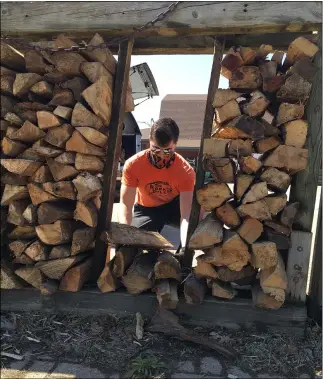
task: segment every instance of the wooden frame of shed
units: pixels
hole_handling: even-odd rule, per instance
[[[322,26],[322,2],[180,2],[175,11],[153,27],[133,35],[119,45],[111,45],[111,51],[118,54],[118,63],[115,84],[107,162],[104,173],[106,186],[103,194],[94,259],[94,277],[98,276],[105,263],[106,246],[99,238],[102,231],[108,228],[112,216],[113,198],[112,194],[116,185],[117,165],[121,141],[127,85],[131,54],[214,54],[203,127],[197,173],[196,190],[203,185],[202,155],[204,138],[210,137],[214,112],[212,101],[219,82],[221,58],[224,52],[233,45],[244,45],[250,47],[258,47],[262,44],[271,44],[278,50],[284,51],[293,40],[300,36],[319,39]],[[315,56],[315,64],[320,68],[305,111],[309,122],[309,135],[307,144],[309,151],[309,167],[295,176],[291,190],[291,199],[300,202],[301,210],[296,221],[297,230],[293,232],[287,270],[289,283],[289,302],[279,310],[272,311],[253,309],[249,301],[234,300],[230,302],[208,299],[200,306],[189,306],[180,301],[178,312],[193,321],[214,323],[226,321],[237,322],[261,322],[274,327],[304,326],[307,316],[305,304],[306,298],[306,287],[312,238],[312,227],[315,199],[321,167],[322,119],[322,76],[321,51]],[[79,42],[98,32],[107,40],[116,37],[128,37],[133,31],[152,19],[159,13],[167,9],[169,2],[25,2],[21,3],[3,2],[1,6],[1,24],[2,34],[42,46],[51,46],[51,42],[60,32]],[[148,294],[136,299],[122,291],[111,294],[100,294],[96,291],[83,289],[80,293],[57,293],[49,298],[40,295],[37,290],[1,290],[3,310],[40,310],[79,311],[83,313],[141,311],[145,314],[151,314],[156,301]],[[321,219],[313,262],[313,275],[310,297],[311,310],[317,311],[319,301],[322,270]],[[198,221],[199,205],[194,197],[189,230],[190,236]],[[186,255],[187,263],[193,258]]]

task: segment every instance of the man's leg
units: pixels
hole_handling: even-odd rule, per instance
[[[162,207],[164,206],[156,207],[145,207],[135,203],[133,214],[132,226],[134,226],[140,229],[144,229],[150,231],[160,232],[165,224],[166,222],[165,217],[165,213]]]

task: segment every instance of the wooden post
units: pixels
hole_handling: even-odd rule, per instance
[[[199,221],[200,207],[196,197],[196,191],[204,185],[205,173],[203,166],[203,153],[204,139],[211,136],[214,114],[214,109],[212,105],[219,83],[221,67],[221,62],[223,54],[225,42],[222,43],[215,39],[215,52],[213,58],[213,62],[207,97],[201,140],[199,154],[197,159],[196,174],[196,180],[193,197],[191,214],[190,215],[185,251],[183,261],[183,265],[186,267],[191,267],[193,256],[193,251],[188,249],[188,242],[193,233],[196,228]]]
[[[104,176],[104,181],[101,206],[98,219],[98,226],[96,232],[96,244],[93,258],[92,273],[91,278],[96,281],[105,265],[107,246],[100,238],[101,233],[110,227],[114,200],[114,196],[116,184],[117,170],[121,146],[126,97],[129,77],[130,63],[134,39],[132,38],[120,43],[117,68],[114,87],[114,91],[112,107],[111,121],[109,127],[109,134],[106,161],[103,174]]]

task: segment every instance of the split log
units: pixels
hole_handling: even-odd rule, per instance
[[[15,259],[11,262],[14,264],[21,264],[27,266],[32,266],[34,265],[34,261],[25,254],[24,253],[19,256],[14,258]]]
[[[304,104],[297,104],[281,103],[279,107],[278,114],[277,113],[276,123],[278,126],[293,120],[301,119],[303,117],[304,113]]]
[[[78,102],[82,100],[81,93],[89,86],[89,82],[84,78],[79,77],[75,77],[75,78],[69,80],[61,84],[62,89],[68,89],[72,91],[74,99]]]
[[[38,102],[20,102],[16,104],[14,108],[16,113],[18,114],[19,112],[17,111],[29,111],[27,110],[38,111],[43,110],[47,111],[51,111],[52,109],[52,107],[48,105]]]
[[[259,68],[263,81],[266,79],[276,76],[277,72],[277,63],[276,61],[272,59],[271,61],[267,61],[266,63],[259,65]]]
[[[71,255],[75,255],[86,251],[90,249],[94,246],[95,241],[95,228],[85,227],[87,228],[83,228],[75,230],[73,234],[72,241],[71,251]]]
[[[28,246],[24,252],[28,257],[34,261],[43,261],[48,259],[49,251],[49,247],[37,240],[38,241],[33,242],[30,246]]]
[[[102,77],[106,78],[105,79],[108,83],[111,88],[113,88],[113,82],[114,78],[112,74],[104,67],[102,63],[98,62],[85,62],[81,64],[81,70],[83,73],[91,83],[94,83]]]
[[[15,114],[16,113],[8,112],[5,116],[5,121],[6,121],[13,125],[17,126],[21,126],[23,123],[23,122],[20,117]]]
[[[65,181],[61,181],[61,182],[54,183],[48,182],[43,184],[43,189],[47,192],[59,198],[64,198],[72,200],[76,200],[76,191],[74,186],[72,182]]]
[[[238,293],[229,283],[225,283],[218,280],[212,280],[212,296],[214,296],[227,299],[233,299]]]
[[[222,223],[229,227],[235,228],[235,227],[239,226],[241,222],[239,217],[235,209],[232,205],[232,202],[229,202],[216,209],[216,215],[218,219],[222,221]],[[221,230],[222,232],[222,227]]]
[[[107,263],[100,275],[97,281],[98,288],[99,288],[101,292],[105,293],[112,292],[116,291],[119,285],[117,279],[113,273],[114,259],[113,259]]]
[[[319,48],[319,47],[306,38],[302,37],[299,37],[293,41],[289,46],[287,52],[286,61],[291,65],[298,60],[304,57],[313,58],[316,53],[318,52]]]
[[[155,279],[176,279],[177,281],[181,281],[181,267],[179,262],[173,254],[169,252],[165,251],[158,256],[157,262],[154,267]]]
[[[229,85],[230,89],[249,90],[257,89],[261,87],[262,83],[262,78],[258,67],[252,66],[245,66],[238,68],[234,71],[233,71],[229,80]]]
[[[47,64],[42,56],[39,52],[32,50],[28,50],[24,55],[27,71],[41,75],[43,75],[53,70],[53,66]]]
[[[35,264],[35,268],[37,268],[44,274],[49,278],[59,280],[63,277],[66,271],[70,268],[83,260],[87,257],[87,254],[81,254],[76,256],[58,259],[38,262]]]
[[[97,226],[98,218],[98,213],[96,208],[94,204],[90,201],[84,202],[78,201],[76,205],[76,208],[74,212],[74,219],[77,220],[81,221],[88,226],[92,227],[96,227]]]
[[[79,153],[76,153],[75,160],[75,168],[79,171],[87,171],[90,173],[99,173],[103,172],[104,164],[100,158],[96,156],[83,154]]]
[[[73,181],[73,183],[77,191],[77,200],[80,201],[86,201],[92,198],[97,196],[102,190],[102,186],[99,179],[97,177],[90,174],[86,172],[79,174]]]
[[[33,241],[23,240],[17,240],[10,242],[8,246],[10,251],[17,257],[18,257],[23,254],[26,249]]]
[[[32,147],[32,148],[37,154],[46,158],[54,158],[61,154],[63,152],[62,150],[53,148],[49,146],[37,146],[36,144],[41,141],[41,140],[37,142]]]
[[[58,85],[67,80],[68,80],[68,77],[62,73],[56,70],[53,70],[53,71],[44,75],[44,79],[48,82],[53,84]]]
[[[36,205],[40,204],[47,201],[58,201],[57,197],[56,197],[49,193],[44,190],[43,189],[40,185],[32,183],[29,183],[27,186],[29,194],[33,204]]]
[[[115,244],[118,244],[131,246],[144,247],[154,249],[169,249],[174,248],[166,239],[156,232],[152,232],[144,230],[131,226],[123,224],[112,222],[109,230],[102,233],[100,238],[107,243],[108,242]]]
[[[266,93],[270,94],[274,94],[283,86],[285,81],[285,77],[282,75],[277,75],[270,78],[265,78],[263,81],[263,91]]]
[[[73,152],[65,152],[63,153],[54,159],[56,162],[64,164],[75,164],[75,158],[76,154]]]
[[[264,134],[265,128],[262,122],[260,122],[254,118],[250,117],[246,115],[242,115],[231,121],[227,124],[226,123],[226,127],[230,126],[234,127],[238,129],[243,133],[241,137],[237,135],[235,138],[250,138],[254,140],[256,140],[264,138]]]
[[[67,76],[67,77],[82,76],[82,73],[80,69],[80,65],[84,62],[86,61],[81,55],[75,52],[68,52],[60,51],[53,54],[52,54],[51,58],[53,61],[57,70]]]
[[[239,68],[240,67],[244,64],[244,62],[241,56],[240,52],[233,48],[230,48],[228,52],[222,60],[221,63],[221,74],[227,78],[228,79],[232,76],[232,72]]]
[[[308,128],[308,122],[304,120],[295,120],[287,123],[283,126],[284,139],[285,145],[298,147],[302,148],[305,144],[307,136]]]
[[[50,245],[58,245],[70,242],[72,241],[73,229],[73,222],[69,220],[59,220],[52,224],[47,224],[36,226],[36,232],[40,240],[44,243]]]
[[[230,89],[217,89],[215,95],[213,102],[213,104],[212,104],[214,108],[218,108],[223,106],[232,100],[235,100],[242,95],[242,94]]]
[[[221,183],[211,183],[198,190],[197,191],[197,200],[200,205],[207,211],[211,211],[216,208],[222,205],[226,201],[232,197],[232,193],[230,189],[227,184]]]
[[[289,250],[291,246],[291,242],[289,237],[283,234],[277,232],[269,228],[264,227],[264,238],[269,241],[275,243],[278,250]]]
[[[39,96],[49,99],[51,99],[53,94],[53,89],[54,89],[53,85],[45,81],[39,81],[30,88],[30,91],[34,93]]]
[[[287,75],[295,73],[297,74],[309,82],[312,83],[319,68],[311,61],[311,59],[304,57],[296,62],[292,67],[288,70]]]
[[[196,278],[194,274],[192,273],[188,275],[189,276],[185,279],[184,286],[184,294],[186,302],[186,303],[191,304],[200,304],[203,302],[204,298],[207,288],[205,280]]]
[[[11,134],[10,137],[13,140],[15,140],[23,142],[33,142],[37,141],[45,136],[45,132],[44,131],[40,129],[32,123],[27,120],[24,123],[21,127],[21,128]]]
[[[59,126],[62,124],[62,120],[52,113],[48,111],[37,111],[37,115],[38,125],[40,129],[44,129],[44,130]]]
[[[53,179],[52,175],[48,166],[47,165],[43,165],[29,178],[30,182],[43,183],[52,181]]]
[[[136,257],[134,261],[128,270],[125,276],[122,277],[122,281],[127,290],[130,294],[137,295],[153,287],[152,275],[153,271],[157,258],[157,254],[154,252],[148,252],[150,253],[140,254]]]
[[[92,266],[92,258],[89,258],[84,261],[67,270],[60,282],[59,289],[61,291],[77,292],[82,288],[85,282],[89,279],[91,266]]]
[[[221,139],[232,139],[247,138],[251,138],[251,136],[245,133],[234,126],[230,125],[234,123],[231,121],[229,121],[228,124],[221,128],[218,128],[214,134],[212,134],[213,139],[214,138]]]
[[[288,236],[289,236],[291,232],[291,228],[288,226],[286,226],[277,222],[273,221],[266,221],[265,220],[264,225],[269,227],[278,233]],[[286,207],[283,212],[284,212],[287,207]]]
[[[34,238],[37,236],[36,232],[35,227],[31,226],[17,226],[10,234],[9,232],[8,238],[11,239],[15,240],[19,239],[24,240],[26,239],[27,240]]]
[[[25,176],[32,176],[39,168],[42,164],[41,162],[37,162],[24,159],[1,159],[1,165],[6,168],[9,172],[20,175]]]
[[[2,76],[1,74],[1,80],[0,85],[1,93],[5,94],[3,95],[13,96],[13,86],[15,79],[15,77],[11,76]]]
[[[20,289],[24,287],[24,285],[20,279],[11,269],[7,263],[3,259],[1,262],[0,288],[3,289]]]
[[[241,199],[253,181],[254,180],[254,176],[252,175],[242,175],[240,174],[235,178],[234,193],[237,200],[241,200]]]
[[[30,201],[29,199],[23,199],[21,200],[16,200],[10,203],[9,206],[7,220],[10,223],[18,226],[22,226],[26,224],[26,221],[24,217],[23,218],[23,213],[27,207],[29,205]]]
[[[5,96],[1,94],[0,101],[1,106],[0,110],[1,110],[0,114],[1,118],[5,119],[4,118],[8,112],[13,112],[14,106],[16,105],[17,101],[11,98],[12,97]]]
[[[299,209],[300,204],[297,202],[293,203],[291,203],[286,206],[281,215],[280,218],[281,223],[286,226],[290,228],[292,227],[294,219]]]
[[[243,279],[249,278],[251,279],[256,277],[257,271],[251,265],[247,265],[242,268],[242,270],[238,271],[233,271],[226,267],[218,267],[216,270],[218,275],[218,279],[221,281],[226,282],[238,282],[242,280]]]
[[[43,280],[40,287],[40,291],[42,295],[48,296],[53,294],[57,292],[58,291],[59,283],[57,280],[47,278]]]
[[[265,293],[266,293],[265,287],[284,289],[282,290],[287,290],[288,282],[284,263],[280,254],[278,252],[277,261],[277,262],[275,266],[265,269],[261,270],[260,275],[260,284]]]
[[[22,97],[27,94],[30,88],[35,84],[40,81],[41,81],[42,77],[39,75],[35,73],[19,73],[18,75],[17,73],[13,86],[13,92],[14,96]]]
[[[55,109],[53,113],[55,115],[67,121],[70,121],[72,116],[73,109],[72,108],[60,105],[58,105]]]
[[[255,145],[257,153],[261,153],[262,154],[268,151],[272,150],[281,144],[281,141],[276,136],[272,136],[261,140],[256,141]]]
[[[138,249],[131,247],[126,247],[122,246],[117,249],[115,255],[113,267],[113,273],[116,278],[120,278],[125,275],[126,272],[132,263],[135,257],[138,253]]]
[[[58,220],[66,220],[73,219],[73,207],[70,206],[70,204],[60,204],[42,203],[38,208],[37,213],[38,219],[38,223],[41,224],[49,224],[53,223]]]
[[[228,148],[228,152],[230,156],[233,156],[238,158],[241,156],[248,156],[252,154],[253,152],[252,144],[252,140],[250,139],[243,140],[241,139],[235,139],[230,141]]]
[[[11,138],[4,137],[1,142],[2,152],[6,155],[10,157],[16,157],[25,150],[26,150],[27,146],[20,142],[9,139]]]
[[[204,164],[205,170],[210,172],[214,180],[219,183],[229,183],[234,181],[235,169],[235,165],[231,159],[227,158],[215,158],[205,155]]]
[[[6,184],[2,195],[1,204],[3,206],[8,206],[12,201],[16,200],[25,199],[29,198],[29,194],[28,190],[26,186],[22,186]]]
[[[14,71],[7,68],[3,66],[0,66],[0,76],[8,76],[15,77],[17,73],[17,72]]]
[[[28,205],[23,213],[23,216],[27,223],[32,225],[36,225],[37,221],[37,208],[35,205],[31,204],[29,205]]]
[[[71,138],[66,142],[66,150],[84,154],[99,156],[105,156],[106,154],[103,148],[94,145],[86,141],[86,140],[78,131],[74,131]]]
[[[27,149],[16,158],[22,159],[26,159],[27,160],[41,162],[42,165],[42,162],[45,162],[45,157],[42,156],[37,153],[33,148],[28,148],[30,149]]]
[[[94,113],[103,121],[105,125],[109,125],[111,117],[112,99],[113,95],[112,90],[109,86],[104,77],[103,77],[83,91],[82,94],[83,97],[90,106]]]
[[[262,162],[255,158],[251,156],[246,156],[248,157],[241,157],[239,160],[239,164],[242,172],[246,174],[254,174],[258,172],[262,166]]]
[[[1,41],[1,48],[0,61],[1,65],[3,65],[9,68],[18,71],[25,71],[25,61],[23,55],[17,51],[17,50],[12,47]]]
[[[6,130],[6,137],[10,137],[10,135],[19,129],[18,127],[10,124],[9,125]]]
[[[102,133],[93,128],[89,127],[76,127],[76,130],[89,142],[94,145],[101,147],[105,147],[107,143],[108,139],[108,137]]]
[[[278,309],[283,305],[284,301],[277,301],[275,297],[268,295],[264,293],[260,286],[253,286],[252,291],[252,297],[253,307],[256,307],[270,309]]]
[[[241,115],[240,109],[238,104],[236,100],[231,100],[220,108],[216,108],[216,119],[218,123],[223,123]]]
[[[77,103],[73,109],[72,118],[71,122],[74,127],[79,127],[86,126],[98,129],[102,128],[104,125],[101,119],[86,108],[80,103]]]
[[[201,255],[196,258],[197,264],[195,268],[194,266],[194,274],[198,280],[199,279],[206,278],[210,278],[217,279],[218,277],[217,273],[214,266],[206,260],[204,255]]]
[[[264,200],[260,200],[253,203],[246,204],[240,205],[237,209],[238,214],[242,217],[250,216],[251,217],[260,220],[260,221],[265,220],[271,220],[271,216],[270,211],[267,204]]]
[[[44,138],[44,141],[54,146],[64,148],[66,143],[71,137],[73,133],[73,127],[69,124],[63,124],[63,125],[53,128],[49,129],[49,130]]]
[[[15,174],[8,172],[4,172],[6,173],[1,173],[1,183],[5,184],[14,185],[26,185],[28,181],[28,178],[26,177]]]
[[[253,244],[261,235],[263,232],[263,226],[261,222],[256,219],[249,217],[247,217],[244,221],[240,228],[239,227],[238,232],[241,238],[249,244]]]
[[[57,245],[59,246],[54,246],[51,250],[48,258],[49,260],[56,259],[65,258],[71,256],[71,245]]]
[[[208,139],[204,139],[203,152],[203,154],[207,154],[213,158],[221,158],[226,156],[226,149],[227,145],[230,141],[229,139],[211,138],[206,138]]]
[[[277,127],[272,125],[274,120],[274,115],[270,112],[267,109],[264,114],[261,118],[261,121],[264,127],[264,137],[278,136],[280,133],[280,131]]]
[[[293,103],[301,103],[305,102],[308,98],[311,90],[312,84],[297,74],[295,73],[288,77],[285,82],[277,93],[277,99],[282,102]]]
[[[272,216],[276,216],[279,212],[285,208],[287,201],[287,197],[286,193],[281,195],[269,196],[264,198],[265,202],[266,202],[270,212]]]
[[[260,183],[253,184],[243,197],[242,204],[245,204],[254,202],[262,199],[268,196],[268,192],[267,185],[265,182],[258,182]]]
[[[62,181],[62,180],[70,178],[73,178],[78,175],[78,172],[73,166],[61,164],[53,159],[47,159],[47,163],[53,177],[56,182]]]
[[[280,191],[284,192],[287,191],[291,181],[291,177],[286,173],[275,168],[268,168],[261,174],[260,179],[266,182],[269,189],[271,189],[275,191]]]
[[[172,281],[167,279],[161,279],[156,282],[154,286],[154,291],[155,291],[157,295],[157,299],[160,307],[167,309],[176,309],[179,300],[177,290],[178,284],[176,281]]]
[[[10,123],[5,120],[2,120],[1,118],[0,123],[0,131],[3,132],[4,132],[4,135],[6,133],[7,129],[10,125]]]
[[[256,91],[251,94],[251,100],[242,107],[244,113],[248,115],[248,116],[255,117],[259,116],[264,113],[269,104],[269,100],[265,97],[265,95],[258,91]]]
[[[223,229],[221,224],[213,218],[212,214],[208,214],[204,219],[200,221],[191,237],[189,241],[188,247],[191,249],[201,249],[210,247],[216,244],[221,242],[223,238]]]
[[[250,262],[254,267],[263,269],[267,269],[276,265],[278,260],[278,252],[275,243],[267,241],[263,242],[256,242],[251,245],[252,249],[252,253]]]
[[[49,103],[49,105],[56,106],[61,106],[72,107],[75,105],[76,101],[74,98],[73,92],[71,90],[58,87],[59,88],[54,88],[53,98],[52,99]]]
[[[35,267],[22,267],[17,269],[14,273],[21,278],[26,282],[34,287],[38,289],[40,289],[41,283],[43,279],[43,276],[39,269]]]

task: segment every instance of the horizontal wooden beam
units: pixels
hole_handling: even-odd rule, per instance
[[[246,34],[285,32],[304,32],[318,30],[322,22],[322,3],[313,1],[299,2],[276,1],[272,2],[238,2],[234,1],[224,2],[188,2],[184,1],[162,21],[158,21],[153,28],[149,28],[142,33],[143,36],[166,36],[193,35]],[[68,33],[81,36],[98,32],[107,36],[124,36],[153,19],[169,7],[170,2],[67,2],[60,1],[56,2],[1,2],[1,30],[2,34],[14,36],[50,36],[54,33]]]

